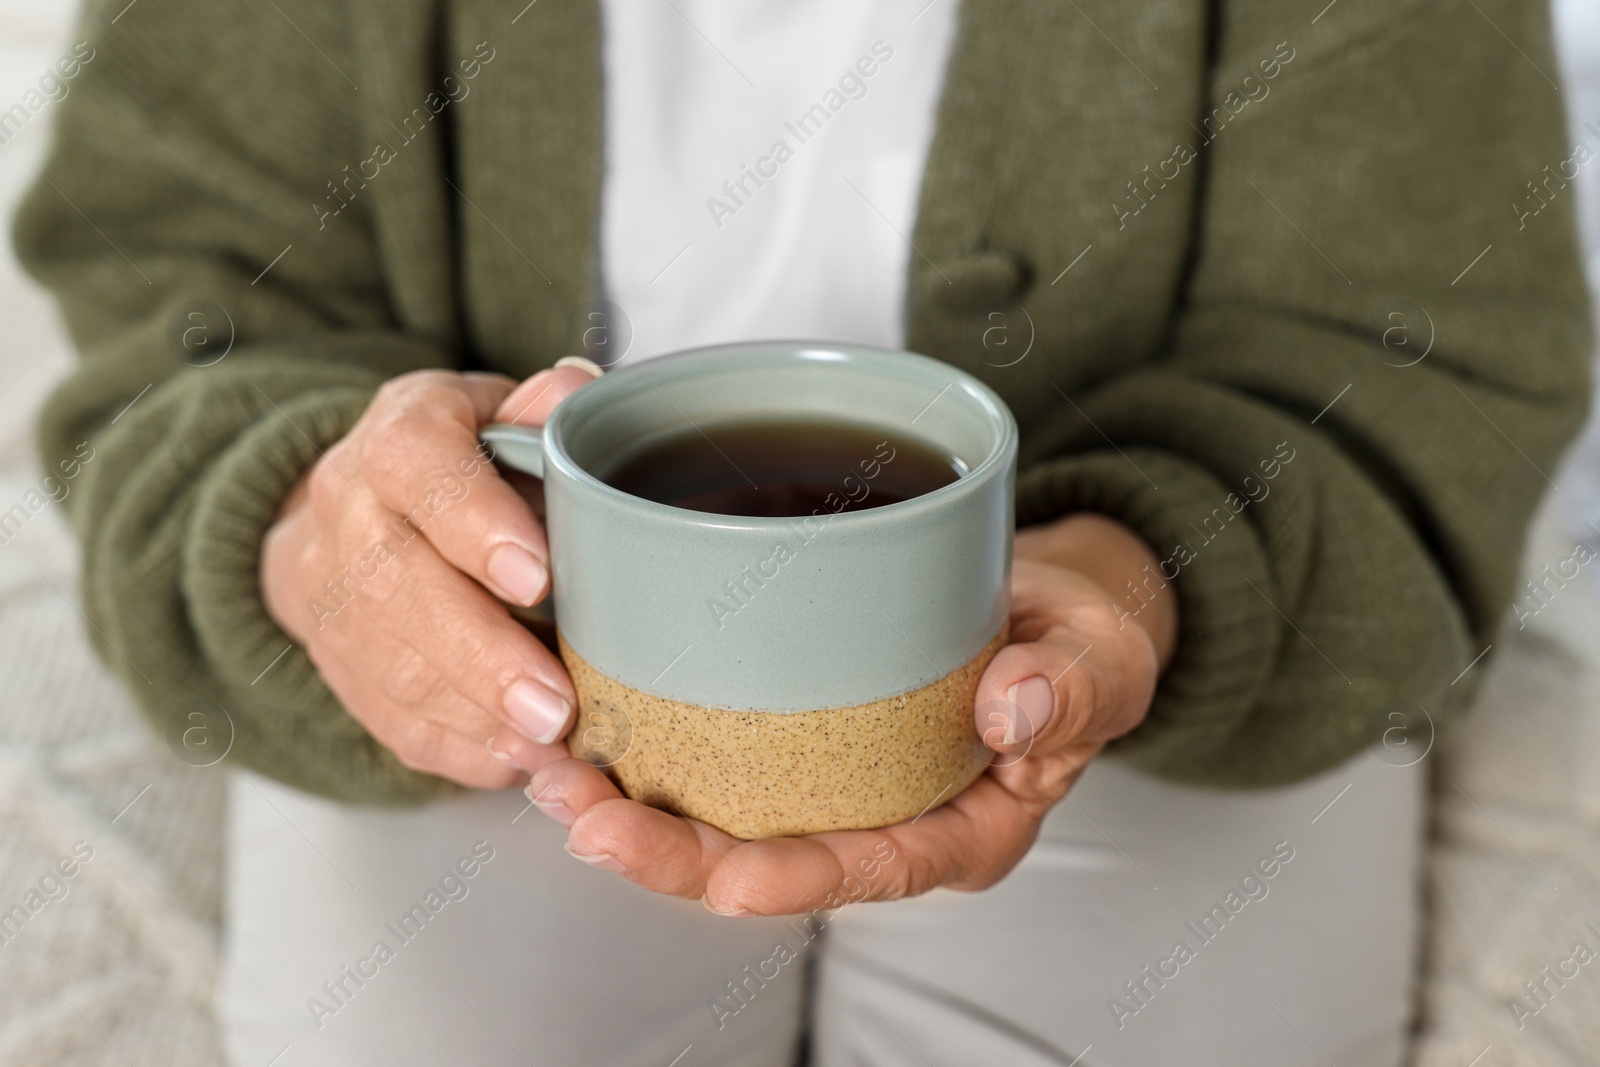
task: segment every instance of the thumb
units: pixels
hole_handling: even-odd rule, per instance
[[[602,375],[603,369],[584,357],[568,356],[557,361],[555,365],[530,377],[517,386],[500,405],[495,414],[495,421],[509,422],[527,426],[542,426],[560,402],[579,388]]]
[[[1083,742],[1083,722],[1094,701],[1089,677],[1095,650],[1093,644],[1059,625],[1043,633],[1038,640],[1008,645],[995,656],[981,678],[977,692],[975,714],[979,733],[987,747],[1001,754],[1000,765],[1010,764],[1028,755],[1042,755],[1068,744]]]
[[[1050,756],[1072,747],[1101,745],[1133,729],[1144,717],[1154,692],[1159,666],[1152,640],[1140,626],[1128,624],[1110,598],[1084,576],[1061,568],[1019,563],[1013,572],[1012,633],[1028,639],[1005,646],[989,664],[978,684],[975,712],[977,730],[987,746],[1002,755],[995,765],[1004,766],[1028,756]]]

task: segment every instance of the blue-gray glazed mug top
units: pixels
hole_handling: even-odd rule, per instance
[[[723,345],[664,356],[609,373],[563,400],[542,430],[499,424],[482,429],[499,462],[543,478],[556,618],[563,639],[589,666],[635,691],[705,708],[783,713],[852,707],[926,687],[973,660],[1001,631],[1007,614],[1017,433],[1013,417],[1000,398],[975,378],[945,363],[915,354],[827,342],[785,341]],[[952,483],[918,497],[877,507],[788,518],[730,516],[692,511],[625,494],[602,479],[619,461],[685,430],[766,419],[843,421],[883,430],[886,438],[915,439],[951,457],[965,473]],[[865,465],[839,474],[841,501],[869,483]]]

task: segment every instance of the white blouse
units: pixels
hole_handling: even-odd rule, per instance
[[[692,346],[751,339],[808,338],[897,347],[902,344],[905,291],[917,197],[957,18],[956,0],[604,0],[605,157],[600,250],[602,293],[619,311],[611,336],[629,345],[606,362],[629,362]]]

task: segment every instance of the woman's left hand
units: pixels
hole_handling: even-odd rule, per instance
[[[1145,602],[1118,595],[1123,581],[1147,578],[1154,553],[1129,529],[1100,516],[1078,515],[1018,533],[1012,583],[1011,643],[995,656],[980,680],[976,698],[977,730],[997,756],[983,775],[949,802],[910,821],[875,830],[830,831],[801,837],[742,841],[697,820],[681,817],[626,799],[600,770],[572,758],[541,767],[526,790],[541,810],[570,827],[567,849],[576,857],[661,893],[702,898],[709,909],[728,915],[780,915],[839,908],[845,902],[913,896],[941,886],[966,891],[988,888],[1007,874],[1031,847],[1043,818],[1106,743],[1139,725],[1148,710],[1160,670],[1170,657],[1176,633],[1176,599],[1169,585],[1147,593]]]

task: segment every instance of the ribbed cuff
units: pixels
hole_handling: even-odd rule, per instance
[[[284,402],[240,434],[208,471],[199,491],[185,540],[181,581],[197,638],[207,662],[227,693],[235,694],[234,706],[226,708],[237,732],[231,757],[278,780],[320,794],[351,801],[385,803],[415,801],[455,790],[449,782],[406,769],[341,707],[306,655],[267,613],[258,577],[262,539],[292,487],[321,454],[349,431],[371,400],[373,389],[355,386],[326,387]]]
[[[1201,756],[1226,744],[1247,718],[1271,676],[1283,623],[1269,598],[1275,594],[1266,554],[1248,516],[1248,503],[1202,469],[1163,451],[1130,447],[1122,454],[1095,452],[1040,463],[1019,476],[1017,484],[1017,525],[1046,522],[1076,511],[1092,511],[1112,517],[1138,532],[1162,561],[1158,580],[1170,581],[1178,595],[1180,634],[1175,655],[1160,683],[1148,716],[1140,727],[1108,747],[1107,752],[1161,776],[1190,780]]]

